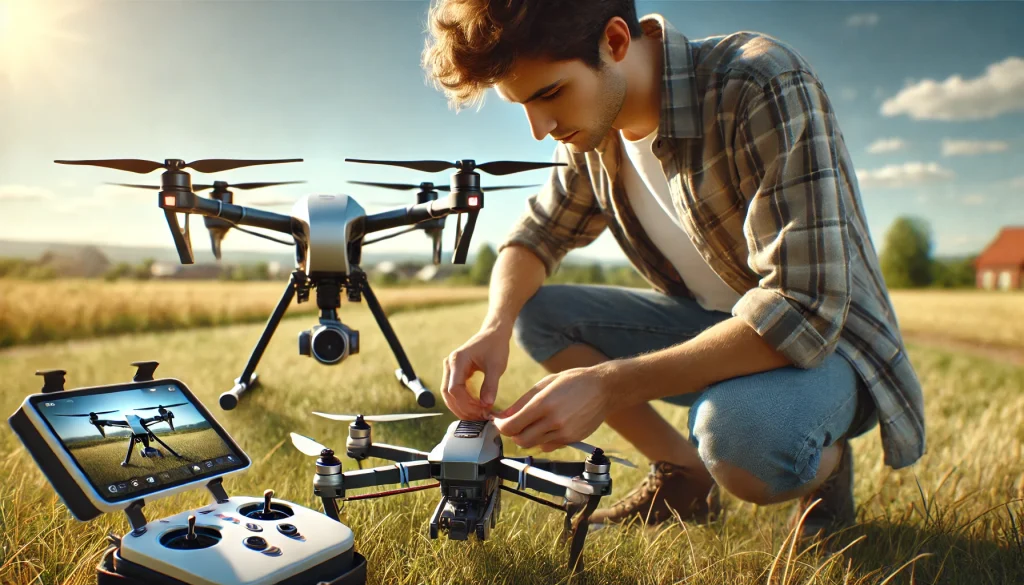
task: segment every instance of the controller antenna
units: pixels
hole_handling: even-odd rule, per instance
[[[196,540],[195,526],[196,522],[196,517],[194,514],[190,514],[188,518],[188,528],[185,540],[190,542]]]
[[[271,489],[267,489],[264,493],[264,502],[263,515],[265,518],[269,518],[271,513],[271,500],[275,492]]]

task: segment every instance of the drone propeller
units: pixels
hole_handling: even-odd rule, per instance
[[[184,406],[190,403],[175,403],[177,404],[164,405],[160,405],[153,407],[136,408],[132,410],[138,411],[151,410],[157,409],[162,410],[168,408],[179,406]]]
[[[430,191],[430,190],[447,192],[451,190],[450,185],[435,185],[429,182],[424,182],[419,184],[403,183],[370,182],[364,181],[348,181],[349,183],[398,190],[413,190]],[[541,185],[508,185],[504,186],[488,187],[487,192],[502,190],[537,187]]]
[[[149,173],[157,169],[179,169],[190,168],[201,173],[212,173],[250,166],[294,162],[301,162],[303,159],[278,159],[256,160],[226,159],[206,159],[198,160],[187,163],[179,159],[167,159],[162,163],[138,159],[96,159],[94,160],[57,160],[53,162],[61,164],[95,166],[109,168],[142,174]]]
[[[91,412],[86,414],[57,414],[53,416],[70,417],[92,417],[97,415],[113,413],[119,410],[110,410],[108,411]]]
[[[351,422],[356,421],[358,417],[367,422],[388,422],[427,417],[440,416],[441,413],[426,413],[404,414],[374,415],[360,415],[330,414],[317,412],[313,412],[313,414],[326,418],[339,421]]]
[[[233,184],[225,183],[222,185],[210,184],[212,185],[203,184],[193,185],[193,191],[198,191],[217,187],[221,187],[224,189],[240,189],[247,190],[281,185],[305,183],[305,181],[280,181],[278,182],[254,182]]]
[[[580,442],[570,443],[565,446],[571,447],[591,455],[598,448],[585,442],[579,441]],[[609,459],[631,468],[636,468],[637,466],[627,459],[610,454],[615,452],[610,452],[601,450],[605,456]]]
[[[428,172],[438,172],[449,169],[454,168],[469,172],[476,170],[483,171],[493,175],[503,175],[556,166],[565,166],[565,163],[509,161],[496,161],[480,164],[471,159],[465,159],[454,162],[430,160],[412,161],[389,161],[345,158],[345,160],[351,162],[397,166]]]
[[[291,432],[290,435],[293,446],[305,455],[318,457],[325,451],[330,451],[328,447],[324,446],[312,439],[293,432]]]

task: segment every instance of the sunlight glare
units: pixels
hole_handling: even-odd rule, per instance
[[[59,77],[54,70],[57,60],[54,53],[61,49],[56,41],[83,41],[83,37],[69,30],[70,25],[63,23],[66,17],[80,10],[84,6],[80,2],[57,1],[52,0],[0,0],[0,82],[5,78],[16,87],[25,81],[44,75],[50,78]]]

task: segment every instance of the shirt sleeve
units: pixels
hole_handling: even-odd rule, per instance
[[[518,245],[526,247],[542,260],[548,277],[555,272],[563,258],[570,250],[584,246],[595,240],[607,226],[607,221],[598,203],[588,174],[581,172],[577,161],[568,151],[566,146],[559,144],[555,150],[554,162],[565,162],[566,166],[553,167],[549,179],[539,192],[527,198],[527,211],[518,221],[499,248],[499,252],[507,246]]]
[[[851,275],[848,268],[850,256],[845,190],[854,184],[841,174],[853,171],[842,166],[840,153],[846,150],[827,96],[817,79],[808,72],[796,71],[777,76],[762,88],[753,89],[743,101],[736,129],[733,153],[741,190],[748,203],[744,229],[748,250],[747,264],[760,278],[757,286],[744,293],[731,312],[743,320],[798,368],[811,368],[818,365],[835,349],[850,306]]]

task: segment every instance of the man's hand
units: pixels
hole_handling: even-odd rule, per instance
[[[490,418],[490,414],[497,392],[499,379],[507,368],[511,332],[504,329],[493,327],[485,327],[463,345],[451,353],[443,362],[443,370],[441,388],[442,397],[448,408],[461,420],[486,420]],[[479,399],[469,393],[465,383],[476,371],[482,371],[484,376]]]
[[[495,414],[494,422],[500,433],[507,436],[521,448],[539,446],[546,452],[585,438],[594,432],[607,417],[614,405],[612,397],[615,390],[612,386],[610,376],[614,368],[610,361],[591,367],[570,369],[559,373],[546,376],[511,406],[502,412]]]

